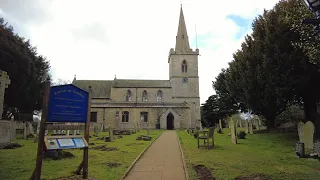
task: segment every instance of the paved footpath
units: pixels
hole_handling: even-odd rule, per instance
[[[159,179],[166,180],[184,180],[186,179],[182,161],[180,149],[177,135],[176,131],[171,130],[163,132],[161,136],[156,140],[142,156],[134,166],[129,173],[125,179],[126,180],[161,180]]]

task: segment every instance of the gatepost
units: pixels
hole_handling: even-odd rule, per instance
[[[89,134],[91,98],[91,87],[89,87],[89,92],[81,89],[71,84],[50,87],[50,80],[48,79],[45,85],[42,113],[39,136],[38,149],[37,154],[36,167],[30,179],[31,180],[40,180],[41,174],[43,154],[44,150],[50,150],[73,149],[79,148],[84,150],[83,160],[76,171],[78,175],[83,168],[83,179],[88,179],[88,152]],[[45,135],[45,131],[49,129],[62,130],[69,130],[80,129],[78,128],[84,129],[84,135],[62,136],[53,136]],[[72,125],[72,123],[78,123],[81,125]],[[55,123],[53,124],[46,124],[48,123]],[[67,125],[64,123],[71,123]]]

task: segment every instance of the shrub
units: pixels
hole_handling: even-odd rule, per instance
[[[246,133],[244,131],[240,131],[237,135],[239,139],[245,139]]]

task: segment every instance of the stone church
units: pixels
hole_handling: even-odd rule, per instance
[[[180,13],[179,22],[175,48],[170,49],[168,58],[169,70],[169,80],[150,80],[128,79],[100,80],[78,80],[74,77],[73,84],[85,90],[90,86],[92,91],[91,116],[91,124],[96,124],[102,125],[107,128],[109,127],[117,129],[138,128],[163,129],[174,129],[195,128],[201,126],[200,117],[199,77],[198,74],[198,61],[199,49],[194,50],[190,48],[182,7],[181,6]]]

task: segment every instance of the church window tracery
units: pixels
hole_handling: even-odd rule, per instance
[[[183,60],[182,65],[181,64],[182,71],[183,73],[187,73],[187,64],[186,60]]]
[[[148,95],[146,90],[144,90],[142,94],[142,101],[148,101],[147,95]]]
[[[126,101],[131,101],[132,99],[132,95],[130,90],[128,90],[126,96]]]
[[[129,112],[128,111],[124,111],[123,113],[122,111],[122,122],[129,122]]]
[[[160,90],[158,90],[157,95],[157,100],[158,102],[162,101],[162,91]]]

